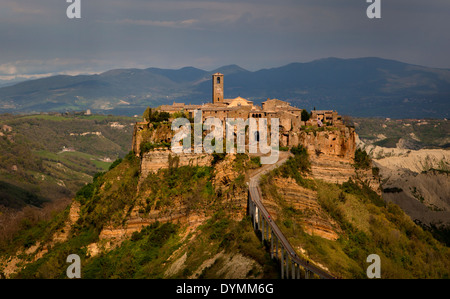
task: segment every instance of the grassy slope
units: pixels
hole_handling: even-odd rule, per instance
[[[129,150],[132,133],[132,124],[137,120],[129,117],[121,117],[97,115],[88,116],[60,115],[0,115],[0,168],[0,180],[19,187],[47,199],[54,200],[60,198],[73,196],[77,190],[85,184],[92,181],[92,176],[97,172],[107,170],[112,163],[102,161],[106,156],[113,160],[120,156],[124,156]],[[124,126],[122,129],[114,128],[110,125],[115,122]],[[100,132],[101,136],[92,134],[80,135],[87,132]],[[74,151],[62,152],[63,147],[73,149]],[[3,130],[3,126],[11,127],[11,131]]]
[[[362,187],[355,183],[350,181],[341,185],[327,183],[322,181],[301,179],[301,173],[292,170],[293,168],[283,167],[267,175],[262,181],[263,193],[267,194],[276,200],[280,210],[278,224],[294,246],[305,249],[309,258],[324,265],[335,275],[344,278],[365,278],[368,265],[366,261],[367,256],[374,253],[381,257],[381,272],[382,278],[448,278],[450,273],[450,249],[434,239],[430,233],[424,231],[417,225],[397,206],[393,204],[385,204],[378,195],[365,186]],[[302,230],[302,213],[288,204],[277,191],[277,187],[272,182],[274,176],[294,177],[298,183],[305,187],[317,190],[319,204],[338,224],[340,228],[338,241],[332,241],[316,236],[309,235]],[[299,163],[308,164],[304,161]],[[302,256],[301,252],[297,253]]]
[[[122,162],[109,171],[95,176],[94,182],[83,187],[77,194],[76,200],[81,203],[80,218],[73,227],[67,241],[54,245],[43,257],[30,264],[17,274],[16,278],[64,278],[67,265],[64,259],[70,254],[78,254],[82,259],[82,278],[162,278],[173,263],[185,254],[186,259],[181,270],[168,275],[172,278],[188,278],[206,261],[218,255],[221,257],[197,274],[204,278],[218,278],[218,271],[229,262],[225,257],[240,254],[255,261],[260,267],[254,267],[246,274],[248,278],[255,277],[274,278],[278,277],[277,267],[271,260],[266,250],[254,233],[249,219],[233,220],[228,213],[235,213],[229,201],[215,194],[210,183],[214,175],[213,167],[181,167],[174,169],[161,170],[144,181],[140,193],[136,192],[139,173],[139,159],[131,155],[127,155]],[[87,245],[99,241],[99,233],[105,225],[120,226],[127,217],[129,211],[136,206],[145,211],[157,209],[161,212],[174,210],[180,203],[187,201],[190,213],[205,214],[206,220],[196,230],[188,232],[189,226],[179,222],[155,223],[146,227],[140,233],[135,233],[118,247],[94,257],[87,255]],[[20,231],[12,245],[3,247],[3,256],[11,256],[17,249],[39,244],[43,245],[52,233],[61,229],[64,220],[68,215],[67,210],[48,222],[26,227]],[[236,163],[242,164],[241,157]]]
[[[220,271],[228,262],[227,252],[233,256],[239,253],[256,261],[262,268],[254,268],[247,273],[248,277],[276,278],[278,267],[269,257],[266,250],[253,231],[249,219],[233,220],[228,213],[233,210],[222,198],[211,192],[209,182],[214,174],[211,168],[199,167],[182,167],[170,170],[163,170],[148,178],[147,185],[155,187],[156,194],[146,192],[142,203],[142,195],[134,192],[138,181],[139,159],[128,155],[121,163],[107,173],[96,176],[93,183],[78,191],[77,199],[81,204],[81,217],[71,231],[69,239],[65,242],[54,245],[47,254],[18,273],[17,278],[65,278],[66,263],[65,258],[70,254],[76,253],[82,257],[82,278],[162,278],[175,261],[186,255],[182,269],[167,276],[173,278],[188,278],[206,261],[218,255],[223,255],[199,273],[201,278],[219,278]],[[303,214],[281,199],[278,203],[281,210],[278,224],[294,246],[305,249],[309,259],[323,264],[336,276],[344,278],[366,278],[367,259],[368,254],[377,253],[381,258],[381,278],[448,278],[450,255],[449,248],[444,246],[414,223],[394,204],[385,205],[375,193],[353,182],[340,185],[305,179],[297,169],[308,169],[308,164],[302,157],[292,160],[284,166],[266,176],[262,181],[263,193],[269,193],[274,198],[280,198],[270,176],[291,176],[302,186],[317,190],[319,204],[336,222],[340,228],[338,241],[332,241],[307,234],[301,229]],[[192,201],[191,212],[204,213],[209,211],[209,219],[193,231],[189,232],[187,224],[175,222],[151,224],[111,251],[92,257],[87,254],[87,245],[98,241],[99,233],[104,225],[121,225],[131,207],[138,204],[144,211],[149,209],[171,210],[184,200]],[[60,230],[69,213],[65,210],[50,221],[31,226],[26,224],[10,245],[3,248],[3,254],[9,256],[19,248],[46,242],[55,231]],[[119,176],[121,180],[113,180]]]

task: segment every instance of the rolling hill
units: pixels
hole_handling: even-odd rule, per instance
[[[212,73],[221,72],[225,75],[225,97],[230,98],[241,96],[259,103],[270,97],[288,101],[299,107],[307,109],[336,109],[340,114],[365,117],[374,116],[400,118],[448,118],[450,113],[450,70],[431,68],[378,58],[364,58],[348,59],[328,58],[305,63],[293,63],[279,67],[254,71],[248,71],[236,65],[224,66],[212,71],[207,71],[192,67],[185,67],[177,70],[153,68],[141,69],[117,69],[94,75],[65,76],[59,75],[41,79],[22,82],[14,85],[0,88],[0,112],[26,113],[33,112],[86,110],[117,115],[129,115],[140,114],[148,106],[156,106],[174,101],[196,104],[210,101],[211,88],[210,77]]]
[[[86,116],[82,115],[50,115],[39,114],[35,115],[0,115],[0,216],[3,207],[18,210],[27,205],[39,206],[46,201],[57,201],[63,198],[71,198],[82,186],[92,181],[92,177],[97,173],[108,169],[113,161],[129,152],[132,132],[135,118],[97,115]]]

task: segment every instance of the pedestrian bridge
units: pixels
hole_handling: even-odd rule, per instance
[[[248,213],[251,217],[255,231],[260,231],[262,242],[266,241],[269,247],[271,258],[278,260],[281,266],[281,279],[290,278],[297,279],[304,278],[308,279],[310,278],[333,279],[334,277],[325,271],[313,265],[297,256],[289,241],[285,237],[275,222],[271,219],[270,215],[263,205],[261,191],[259,185],[260,177],[265,173],[274,169],[284,163],[289,157],[281,158],[277,163],[264,168],[258,173],[251,177],[249,184],[248,199]]]

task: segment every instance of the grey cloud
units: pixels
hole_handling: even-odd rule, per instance
[[[207,69],[233,63],[255,70],[260,68],[277,66],[296,61],[302,62],[330,56],[349,57],[376,56],[431,66],[450,67],[450,40],[448,30],[450,26],[450,2],[446,0],[382,0],[382,20],[369,20],[364,13],[368,5],[365,0],[342,1],[330,0],[251,0],[241,1],[161,0],[157,1],[139,0],[82,0],[82,20],[68,20],[64,13],[68,5],[65,1],[43,0],[3,0],[0,4],[0,76],[27,76],[68,72],[98,72],[117,67],[180,67],[190,65]]]

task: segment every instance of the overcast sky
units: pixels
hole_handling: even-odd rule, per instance
[[[328,57],[350,58],[373,56],[433,67],[450,68],[450,0],[381,0],[381,19],[367,19],[366,10],[370,4],[363,0],[224,0],[220,1],[210,0],[81,0],[81,19],[67,19],[66,10],[70,4],[63,0],[0,0],[0,80],[35,78],[61,73],[65,74],[96,73],[115,68],[144,67],[177,68],[192,66],[208,70],[230,64],[237,64],[249,70],[281,66],[293,62],[305,62]]]

